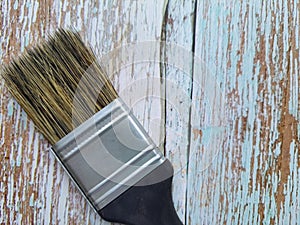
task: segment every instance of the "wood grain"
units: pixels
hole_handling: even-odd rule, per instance
[[[227,123],[224,142],[218,146],[221,150],[209,168],[200,174],[196,170],[200,166],[197,159],[189,164],[188,213],[188,224],[298,224],[300,220],[298,212],[299,202],[298,190],[299,182],[299,80],[298,58],[299,48],[298,42],[299,32],[299,3],[286,1],[264,1],[259,4],[253,1],[215,1],[207,2],[199,1],[197,5],[196,40],[195,53],[203,59],[215,79],[219,80],[226,100],[225,112]]]
[[[37,1],[31,0],[12,1],[2,0],[0,9],[1,13],[1,62],[6,63],[16,57],[28,46],[32,45],[59,27],[75,26],[102,60],[117,90],[174,165],[176,173],[173,186],[174,203],[181,219],[188,225],[214,224],[299,224],[300,188],[299,152],[300,126],[299,79],[299,42],[300,6],[298,0],[263,1],[259,2],[253,0],[241,1],[232,0],[194,1],[165,0],[146,1],[126,0],[122,1],[64,0]],[[4,82],[0,79],[0,144],[1,148],[0,157],[2,164],[0,172],[0,224],[109,224],[94,213],[49,152],[50,145],[38,132],[31,121],[7,91]]]

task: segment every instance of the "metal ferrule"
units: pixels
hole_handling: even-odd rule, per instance
[[[100,210],[119,196],[164,162],[165,159],[160,151],[156,146],[142,126],[122,100],[118,98],[101,110],[54,145],[52,149],[53,153],[82,193],[96,211]]]

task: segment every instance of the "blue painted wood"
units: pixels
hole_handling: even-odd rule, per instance
[[[225,115],[222,119],[226,126],[226,132],[222,134],[221,141],[214,138],[210,138],[211,145],[207,148],[203,139],[199,146],[210,151],[215,148],[220,148],[216,158],[207,169],[200,173],[202,157],[200,149],[193,158],[191,154],[188,175],[188,224],[298,224],[300,220],[297,211],[299,204],[298,190],[299,164],[298,150],[299,146],[299,90],[298,86],[299,80],[298,59],[299,49],[298,38],[299,6],[298,2],[280,1],[281,2],[267,1],[259,3],[252,1],[243,2],[235,1],[198,1],[197,7],[196,38],[196,55],[203,59],[213,78],[219,83],[225,102],[224,109],[216,108],[211,113]],[[191,113],[196,115],[192,124],[199,124],[197,113],[202,112],[203,105],[199,104]],[[193,92],[195,102],[199,96],[198,92]],[[191,146],[199,144],[191,139]]]

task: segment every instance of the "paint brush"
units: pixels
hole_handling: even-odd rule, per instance
[[[3,67],[1,74],[13,96],[29,116],[40,131],[52,145],[52,152],[91,206],[106,220],[131,225],[182,225],[177,215],[172,201],[171,188],[173,176],[173,169],[171,164],[162,154],[141,125],[123,101],[121,100],[90,47],[85,45],[77,31],[60,29],[45,41],[43,41],[35,47],[27,50],[18,58]]]

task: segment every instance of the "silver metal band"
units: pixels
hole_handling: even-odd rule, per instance
[[[129,110],[122,100],[118,98],[97,113],[54,145],[52,149],[53,153],[94,209],[98,211],[108,204],[164,162],[165,158],[156,146],[142,126]]]

